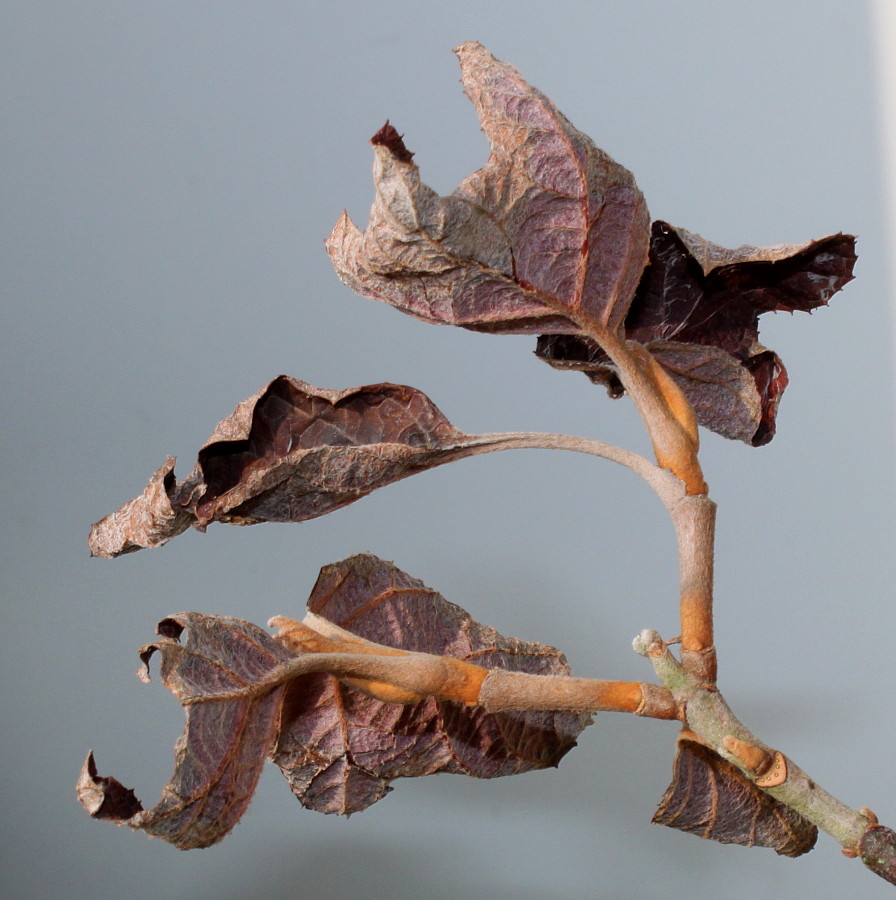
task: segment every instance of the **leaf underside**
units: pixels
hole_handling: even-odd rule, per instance
[[[555,712],[515,712],[486,714],[481,709],[429,698],[408,707],[379,701],[322,673],[300,677],[288,687],[280,738],[274,756],[303,805],[323,812],[349,814],[369,806],[387,792],[390,779],[445,772],[492,778],[555,765],[575,744],[575,738],[591,720],[586,714]],[[473,620],[466,612],[394,566],[369,555],[358,555],[323,569],[308,602],[309,611],[364,639],[401,649],[463,659],[485,667],[547,675],[569,675],[566,659],[553,647],[506,638]]]
[[[336,392],[281,375],[238,406],[232,415],[222,421],[200,450],[194,471],[180,483],[175,480],[172,457],[153,475],[144,493],[92,526],[88,542],[93,556],[114,557],[144,548],[160,546],[192,527],[203,530],[212,522],[246,525],[264,522],[299,522],[320,516],[350,504],[378,488],[442,464],[481,452],[487,441],[458,431],[423,393],[407,386],[383,383]]]
[[[88,756],[79,781],[78,798],[94,817],[109,819],[166,840],[183,850],[209,846],[219,841],[233,828],[247,808],[278,730],[284,688],[280,686],[260,696],[196,703],[203,698],[245,689],[293,655],[263,630],[243,620],[185,612],[159,622],[160,640],[141,649],[142,679],[148,680],[148,660],[158,652],[162,682],[186,707],[186,727],[175,745],[175,770],[157,805],[147,810],[116,779],[98,777],[92,755]]]
[[[856,258],[854,236],[838,234],[797,246],[722,248],[680,228],[658,221],[653,223],[649,261],[623,325],[625,337],[644,345],[675,379],[694,407],[699,423],[722,435],[758,446],[768,443],[775,434],[778,403],[789,379],[779,356],[759,344],[759,315],[769,312],[811,311],[821,306],[850,281]],[[620,397],[624,390],[611,360],[595,341],[573,334],[540,336],[535,354],[556,368],[583,371],[594,383],[606,386],[611,396]]]
[[[515,68],[494,58],[484,47],[471,41],[456,49],[465,91],[474,105],[492,151],[486,165],[466,178],[450,196],[440,197],[420,180],[419,170],[397,132],[388,124],[374,136],[376,194],[366,231],[361,232],[344,213],[326,243],[339,278],[359,294],[388,303],[422,320],[495,333],[568,332],[583,320],[614,328],[622,322],[647,258],[649,214],[632,175],[575,128],[545,95],[527,83]]]
[[[777,407],[789,379],[781,359],[758,343],[758,316],[770,311],[810,311],[825,303],[852,278],[856,238],[841,233],[796,246],[724,248],[684,229],[651,219],[632,175],[575,128],[546,96],[525,82],[517,69],[493,58],[480,44],[467,43],[457,49],[465,91],[473,103],[492,150],[487,164],[464,180],[450,196],[440,197],[420,180],[420,170],[396,129],[388,123],[373,137],[376,193],[365,232],[343,214],[326,243],[337,274],[353,291],[426,321],[495,333],[540,333],[536,354],[557,368],[581,370],[616,396],[623,394],[620,376],[601,344],[603,331],[616,331],[647,348],[683,389],[702,425],[722,435],[760,447],[775,435]]]
[[[716,842],[773,848],[779,855],[794,857],[804,854],[813,848],[817,838],[817,828],[800,814],[776,800],[748,780],[737,768],[715,752],[696,741],[679,738],[672,780],[653,819],[654,823],[666,825]]]
[[[491,779],[557,765],[592,719],[586,713],[525,711],[485,714],[480,708],[429,699],[406,705],[382,702],[323,673],[307,674],[268,689],[272,672],[297,655],[280,640],[243,620],[184,612],[161,620],[158,640],[141,649],[142,679],[148,680],[148,660],[158,652],[162,681],[187,709],[186,726],[175,746],[175,771],[156,806],[147,810],[117,779],[99,776],[91,752],[78,779],[78,798],[92,816],[128,825],[185,849],[209,846],[222,839],[245,813],[266,758],[276,762],[304,807],[347,815],[364,809],[388,793],[392,779],[446,772]],[[308,604],[313,622],[329,622],[368,641],[394,648],[466,659],[482,666],[547,675],[569,675],[569,668],[561,652],[543,645],[504,638],[393,565],[370,555],[359,555],[323,569]]]

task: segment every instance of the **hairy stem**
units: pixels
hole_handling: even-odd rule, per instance
[[[592,439],[560,434],[533,432],[506,432],[477,435],[464,442],[462,449],[464,457],[512,449],[555,449],[582,453],[603,458],[628,468],[641,477],[656,493],[669,509],[683,495],[682,482],[670,472],[658,466],[637,453]]]
[[[642,456],[619,447],[588,439],[566,435],[530,432],[481,434],[474,439],[482,444],[473,453],[485,453],[517,448],[562,449],[601,457],[629,468],[645,480],[661,499],[669,512],[675,529],[679,558],[680,600],[682,659],[686,669],[711,685],[716,680],[716,658],[713,635],[713,562],[714,554],[715,504],[703,494],[689,494],[681,480],[670,471],[654,464]],[[470,456],[469,443],[464,444],[464,454]]]
[[[795,810],[838,841],[849,856],[861,856],[869,868],[889,881],[896,871],[896,834],[891,845],[888,830],[878,826],[875,818],[866,810],[853,810],[823,789],[794,763],[762,742],[745,727],[730,709],[720,692],[686,670],[655,631],[647,630],[638,635],[633,642],[634,650],[650,660],[659,679],[681,705],[686,726],[705,744],[738,768],[755,784],[776,799]],[[873,837],[869,837],[871,828],[876,828]]]
[[[534,675],[495,669],[491,671],[482,684],[477,703],[490,712],[516,709],[614,711],[661,719],[676,719],[679,711],[670,692],[663,687],[643,682],[623,682],[555,676]]]
[[[716,505],[705,496],[684,496],[670,510],[678,542],[680,583],[681,655],[684,669],[706,684],[713,685],[716,680],[717,668],[713,634],[713,608],[714,541]]]
[[[646,349],[594,322],[583,323],[588,332],[601,346],[616,366],[620,379],[642,417],[652,442],[658,465],[673,474],[684,487],[684,492],[657,491],[670,513],[675,529],[679,555],[682,661],[686,669],[708,684],[715,684],[717,669],[713,632],[713,577],[715,504],[707,498],[707,488],[698,459],[699,442],[697,421],[691,404],[680,389]]]
[[[678,718],[678,709],[670,692],[662,686],[639,682],[626,682],[558,676],[545,676],[487,668],[452,657],[398,650],[356,638],[344,641],[329,635],[315,634],[310,627],[278,616],[274,621],[288,645],[300,640],[305,646],[317,645],[328,648],[322,652],[302,652],[269,672],[264,677],[240,690],[208,694],[182,701],[186,705],[242,699],[261,695],[284,683],[306,674],[324,672],[382,701],[406,704],[418,702],[427,697],[481,707],[490,712],[514,710],[560,710],[615,711],[662,719]]]
[[[684,483],[688,494],[705,494],[707,489],[697,455],[698,445],[695,420],[690,405],[678,387],[645,350],[638,345],[630,344],[618,335],[603,327],[588,322],[587,333],[597,341],[615,365],[620,379],[640,414],[650,437],[658,464],[672,472]]]

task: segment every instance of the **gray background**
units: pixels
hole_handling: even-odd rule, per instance
[[[220,846],[187,853],[90,819],[74,800],[74,781],[87,748],[95,748],[101,773],[118,776],[151,806],[168,776],[183,712],[157,681],[146,688],[131,674],[158,618],[185,608],[264,622],[273,614],[299,615],[320,566],[365,549],[392,560],[505,634],[552,643],[566,651],[577,674],[633,680],[651,674],[629,642],[645,626],[676,634],[675,553],[671,529],[655,496],[631,474],[590,458],[528,450],[467,461],[402,482],[326,518],[297,526],[214,527],[114,562],[87,558],[87,526],[137,493],[169,452],[186,475],[199,445],[235,404],[282,371],[331,389],[388,379],[422,388],[463,431],[538,430],[576,433],[647,450],[631,405],[611,402],[581,376],[556,372],[532,358],[533,341],[429,326],[353,295],[334,276],[321,244],[344,206],[363,227],[372,194],[368,138],[388,117],[405,135],[428,183],[444,194],[487,157],[487,145],[460,86],[452,45],[476,38],[552,97],[572,121],[635,173],[654,214],[729,246],[799,241],[842,229],[861,234],[858,279],[816,315],[766,317],[761,336],[786,361],[791,377],[774,443],[759,451],[704,434],[704,469],[718,507],[717,628],[722,690],[745,721],[842,799],[896,825],[894,757],[892,330],[869,19],[863,2],[535,2],[517,3],[33,2],[0,5],[0,80],[4,419],[2,877],[10,897],[389,897],[828,898],[893,894],[823,835],[815,852],[794,862],[765,851],[715,845],[649,823],[669,778],[676,729],[663,723],[603,714],[557,770],[487,783],[449,776],[404,782],[385,801],[347,821],[303,811],[274,767],[268,767],[248,816]]]

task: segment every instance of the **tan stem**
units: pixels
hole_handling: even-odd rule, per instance
[[[488,674],[488,669],[458,659],[405,651],[365,640],[310,612],[304,623],[284,617],[273,617],[268,625],[278,629],[277,639],[313,665],[316,659],[320,667],[315,671],[323,671],[341,678],[344,682],[384,702],[416,703],[428,695],[471,705],[476,703],[482,683]]]
[[[678,717],[678,711],[670,693],[659,686],[638,682],[624,682],[554,676],[545,676],[495,669],[484,679],[477,703],[489,712],[517,709],[615,711],[662,719],[674,719]]]
[[[305,674],[324,672],[384,702],[411,704],[428,697],[485,708],[489,712],[516,710],[603,710],[624,712],[661,719],[673,719],[679,717],[679,710],[668,690],[660,686],[637,682],[624,682],[556,676],[544,676],[487,668],[456,658],[400,650],[364,640],[310,613],[308,620],[321,629],[283,617],[275,617],[270,623],[279,629],[278,639],[298,654],[252,685],[238,691],[206,695],[186,701],[186,705],[232,700],[264,694],[279,685]]]
[[[620,336],[602,327],[591,324],[588,331],[608,355],[616,367],[620,380],[639,412],[650,437],[658,464],[672,472],[684,482],[688,494],[706,494],[707,488],[697,456],[696,429],[689,403],[671,379],[655,362],[648,351],[636,344],[627,342]]]
[[[668,508],[682,493],[681,481],[669,471],[659,467],[641,455],[613,445],[609,445],[595,440],[562,434],[531,432],[508,432],[476,435],[462,443],[461,451],[464,457],[512,449],[554,449],[582,453],[603,458],[629,468],[647,482]]]
[[[686,670],[655,631],[644,631],[634,641],[634,650],[649,659],[659,679],[684,707],[686,725],[707,746],[736,766],[761,789],[801,814],[819,828],[834,837],[846,850],[860,852],[862,839],[869,827],[875,824],[865,810],[853,810],[823,789],[791,760],[766,745],[748,730],[732,712],[720,692]]]
[[[677,539],[679,555],[680,603],[682,662],[686,670],[707,684],[715,684],[717,673],[713,628],[714,541],[716,504],[704,496],[686,496],[670,508]]]

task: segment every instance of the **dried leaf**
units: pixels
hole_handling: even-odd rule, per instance
[[[497,333],[542,332],[536,353],[555,367],[581,369],[617,397],[624,392],[614,366],[599,344],[603,328],[622,329],[627,339],[645,345],[665,365],[696,409],[699,422],[717,433],[759,446],[773,439],[778,401],[788,381],[781,359],[758,343],[758,315],[771,311],[809,311],[825,303],[852,278],[855,238],[840,234],[796,246],[723,248],[681,228],[655,221],[649,236],[646,205],[631,175],[570,124],[549,99],[525,82],[514,67],[496,60],[480,44],[468,43],[457,48],[465,91],[473,102],[492,148],[488,164],[468,177],[449,197],[440,197],[420,181],[419,170],[401,137],[389,123],[374,136],[376,196],[366,231],[361,232],[344,213],[326,244],[339,277],[357,293],[385,302],[426,321]]]
[[[757,386],[759,379],[765,376],[768,362],[774,365],[778,358],[768,350],[743,363],[724,351],[712,346],[664,341],[654,341],[644,345],[680,386],[694,410],[698,423],[728,438],[737,439],[751,443],[767,413],[773,419],[778,397],[787,380],[782,366],[777,376],[784,379],[783,384],[775,380],[775,372],[765,383],[765,406]],[[624,389],[612,364],[596,343],[572,335],[539,337],[536,354],[556,369],[583,371],[593,383],[605,386],[610,397],[617,398],[624,394]]]
[[[175,770],[157,805],[146,811],[131,791],[115,779],[98,776],[91,752],[76,784],[79,800],[92,816],[127,825],[186,849],[208,846],[222,839],[246,811],[266,757],[278,763],[301,802],[308,808],[346,814],[366,808],[385,794],[392,779],[450,771],[489,779],[557,764],[592,718],[585,713],[521,712],[486,714],[477,708],[395,690],[396,702],[382,702],[353,687],[364,679],[345,677],[343,684],[327,673],[327,659],[402,655],[401,651],[416,651],[470,660],[483,667],[543,674],[569,674],[564,656],[551,647],[504,638],[395,567],[372,556],[362,554],[323,569],[309,602],[311,629],[295,623],[276,639],[247,621],[185,612],[159,622],[160,639],[140,650],[143,665],[138,675],[147,682],[150,657],[159,652],[161,679],[186,709],[186,727],[175,746]],[[295,676],[295,662],[302,663],[309,674]],[[293,640],[298,629],[313,640]]]
[[[186,727],[175,746],[175,770],[157,805],[146,811],[130,791],[113,778],[98,777],[91,752],[78,782],[78,798],[94,818],[105,818],[161,838],[182,849],[205,847],[218,842],[233,828],[247,808],[278,729],[284,686],[278,686],[257,696],[233,695],[258,682],[293,655],[263,630],[239,619],[184,613],[164,619],[157,628],[162,639],[141,649],[143,680],[148,680],[148,659],[158,651],[162,681],[186,707]]]
[[[126,788],[114,778],[98,776],[92,750],[89,751],[76,786],[76,791],[79,801],[94,819],[109,819],[117,823],[121,823],[133,817],[143,809],[142,805],[135,795],[133,790]]]
[[[188,529],[194,517],[182,506],[176,505],[174,498],[176,491],[174,472],[175,459],[169,456],[164,465],[154,473],[142,494],[130,501],[92,527],[89,542],[92,556],[119,556],[145,548],[161,545]]]
[[[387,793],[392,779],[448,772],[491,778],[553,766],[575,745],[576,736],[592,721],[587,714],[556,712],[508,712],[488,715],[480,709],[428,698],[410,706],[381,702],[327,675],[315,674],[301,677],[289,685],[284,705],[283,724],[274,757],[303,806],[323,812],[347,814],[366,808]],[[493,629],[477,624],[466,612],[391,564],[369,555],[357,555],[323,569],[307,605],[311,614],[307,623],[321,631],[323,619],[362,638],[391,647],[468,660],[484,667],[549,675],[570,674],[564,656],[552,647],[502,637]]]
[[[694,234],[658,221],[653,224],[650,260],[624,322],[625,337],[646,346],[671,373],[695,407],[700,424],[727,437],[736,438],[760,447],[774,437],[777,406],[787,382],[787,373],[778,356],[758,344],[758,320],[761,313],[800,310],[808,312],[824,304],[851,279],[856,256],[854,236],[838,234],[796,246],[721,248]],[[613,397],[624,392],[611,361],[594,341],[574,335],[543,335],[535,353],[554,367],[584,371],[594,383],[605,384]]]
[[[367,230],[362,233],[344,213],[326,244],[340,278],[359,294],[385,302],[426,321],[500,333],[569,332],[577,321],[588,320],[615,328],[622,322],[647,258],[649,219],[646,204],[631,175],[574,128],[545,95],[526,83],[515,68],[497,60],[479,44],[470,42],[457,48],[465,91],[475,106],[492,151],[487,165],[465,179],[452,195],[442,198],[420,181],[419,170],[397,133],[388,123],[374,138],[376,195]]]
[[[282,375],[259,392],[241,403],[230,417],[221,422],[200,451],[194,471],[183,482],[175,483],[172,458],[156,473],[144,493],[92,527],[88,542],[93,556],[114,557],[146,547],[160,546],[193,525],[203,531],[211,521],[243,525],[264,522],[297,522],[320,516],[349,504],[380,487],[441,464],[482,452],[489,440],[459,432],[423,393],[409,387],[391,384],[376,384],[339,392],[319,388]]]
[[[715,841],[750,846],[770,847],[780,855],[794,857],[804,854],[813,848],[817,838],[817,828],[802,816],[758,788],[733,765],[712,750],[695,741],[680,737],[673,772],[673,779],[653,819],[654,823],[662,824]]]

